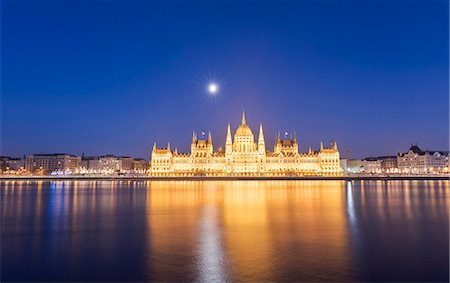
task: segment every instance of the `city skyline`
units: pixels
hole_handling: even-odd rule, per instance
[[[317,2],[259,3],[176,3],[151,2],[119,2],[110,4],[90,2],[11,2],[2,3],[2,77],[1,154],[20,157],[26,154],[61,152],[90,155],[113,154],[150,158],[152,143],[165,144],[169,142],[181,151],[188,151],[191,132],[211,131],[216,147],[224,146],[226,124],[238,125],[241,111],[245,109],[251,127],[257,129],[262,121],[268,144],[275,140],[277,132],[297,132],[300,151],[334,140],[338,142],[342,157],[361,158],[370,156],[391,155],[406,151],[413,142],[429,150],[448,150],[448,16],[445,1],[413,2],[406,5],[400,1],[376,3]],[[207,85],[215,81],[219,87],[216,96],[207,93]]]

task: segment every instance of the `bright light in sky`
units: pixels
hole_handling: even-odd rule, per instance
[[[208,86],[208,92],[212,94],[213,94],[217,93],[218,89],[218,85],[214,83],[210,83]]]

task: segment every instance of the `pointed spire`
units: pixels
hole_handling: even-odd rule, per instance
[[[156,142],[154,142],[153,149],[152,151],[155,152],[156,150]]]
[[[260,125],[259,134],[258,143],[264,143],[264,136],[263,132],[262,123]]]
[[[323,150],[323,142],[321,140],[320,145],[320,150]]]
[[[242,118],[242,124],[241,122],[242,125],[246,125],[245,111],[243,109]]]
[[[207,142],[208,144],[212,144],[212,138],[211,133],[212,132],[208,131],[208,138]]]
[[[310,147],[309,146],[308,154],[311,154],[312,152],[312,148]]]
[[[230,125],[228,122],[227,133],[226,140],[226,144],[227,144],[231,145],[232,143],[231,132]]]
[[[294,143],[297,143],[297,139],[296,132],[294,132]]]
[[[177,146],[174,151],[175,154],[178,154]]]
[[[280,131],[278,131],[276,142],[277,143],[281,143],[280,135]]]
[[[168,151],[170,151],[170,143],[169,141],[167,148]]]
[[[333,147],[333,148],[337,150],[337,142],[335,140]]]
[[[258,150],[260,154],[264,154],[265,152],[265,144],[263,130],[262,123],[260,123],[259,135],[258,142]]]
[[[196,141],[196,136],[195,131],[193,131],[192,138],[192,143],[195,143]]]

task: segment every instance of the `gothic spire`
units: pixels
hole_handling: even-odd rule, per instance
[[[243,109],[242,118],[242,125],[246,125],[245,111]]]
[[[230,124],[228,123],[227,133],[226,140],[226,144],[227,144],[231,145],[232,143],[231,132],[230,128]]]
[[[259,134],[258,143],[262,143],[263,145],[264,141],[264,136],[263,132],[262,123],[260,125]]]
[[[258,146],[258,150],[260,154],[264,154],[266,150],[265,149],[265,144],[263,131],[262,124],[261,122],[259,131]]]
[[[210,144],[212,144],[212,138],[211,133],[212,132],[208,131],[208,139],[207,143]]]

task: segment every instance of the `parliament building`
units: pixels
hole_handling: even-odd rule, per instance
[[[335,141],[330,147],[324,147],[322,142],[319,150],[314,151],[310,149],[306,152],[299,152],[299,148],[296,135],[287,139],[281,139],[279,132],[272,151],[266,149],[262,125],[260,124],[258,139],[255,143],[253,132],[246,122],[245,113],[243,113],[241,125],[237,128],[233,139],[229,124],[227,131],[225,146],[225,150],[214,151],[211,134],[209,131],[207,139],[200,139],[193,132],[190,153],[182,153],[171,149],[170,144],[164,148],[159,148],[154,143],[151,155],[151,163],[149,171],[151,176],[300,176],[309,175],[332,176],[342,175],[342,170],[340,164],[340,155]]]

